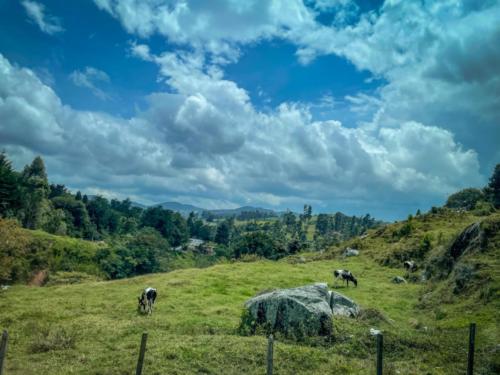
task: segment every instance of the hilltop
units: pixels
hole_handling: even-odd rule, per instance
[[[12,338],[6,365],[8,374],[129,373],[134,368],[141,332],[146,330],[150,333],[145,366],[147,373],[190,374],[213,374],[262,373],[264,368],[266,340],[263,336],[240,336],[238,329],[244,301],[262,290],[297,286],[315,282],[327,282],[332,286],[331,270],[339,268],[351,270],[360,280],[358,288],[337,289],[357,301],[365,311],[358,319],[335,318],[332,341],[295,342],[279,337],[275,350],[276,373],[328,373],[335,370],[353,373],[373,373],[375,342],[368,329],[374,327],[384,331],[386,352],[386,374],[457,374],[465,371],[468,322],[475,321],[478,325],[476,362],[478,374],[492,373],[499,370],[497,346],[498,335],[499,283],[499,213],[483,215],[440,208],[438,211],[369,231],[367,235],[350,240],[321,253],[314,252],[286,257],[279,261],[229,262],[202,269],[187,269],[108,282],[87,281],[80,284],[34,288],[18,285],[2,292],[0,300],[0,325],[9,329]],[[431,273],[433,262],[444,259],[461,233],[473,223],[479,223],[481,242],[472,245],[454,260],[446,274]],[[136,296],[145,285],[153,285],[159,289],[159,299],[152,317],[144,317],[136,314]],[[401,267],[401,260],[410,256],[418,262],[420,270],[431,272],[424,282],[419,275],[410,278]],[[345,247],[355,247],[361,251],[359,257],[342,257]],[[390,282],[394,276],[408,277],[409,283],[400,285]],[[470,265],[473,272],[458,273]],[[463,288],[455,290],[459,279]]]

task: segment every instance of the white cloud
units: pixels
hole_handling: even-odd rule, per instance
[[[379,11],[353,15],[357,8],[349,1],[294,1],[253,2],[225,1],[209,4],[205,1],[95,0],[96,4],[121,22],[125,29],[140,39],[159,33],[179,48],[156,54],[142,41],[133,42],[130,49],[134,56],[156,65],[170,92],[150,94],[146,109],[129,119],[122,119],[100,113],[77,111],[62,104],[56,94],[31,71],[13,66],[3,57],[0,61],[0,138],[16,155],[27,149],[47,155],[49,165],[72,186],[113,191],[154,201],[169,197],[193,203],[202,202],[206,205],[250,203],[257,204],[298,205],[305,201],[377,208],[382,211],[407,202],[439,203],[448,193],[466,186],[480,186],[484,181],[478,161],[485,158],[489,164],[498,152],[487,151],[500,135],[498,97],[500,81],[498,43],[500,32],[497,24],[500,2],[492,1],[473,6],[473,2],[443,1],[439,2],[387,1]],[[254,107],[247,92],[236,83],[224,77],[224,66],[239,59],[242,46],[274,38],[282,39],[297,45],[297,59],[305,64],[323,54],[336,54],[350,60],[359,70],[367,70],[384,83],[372,96],[361,92],[344,98],[352,112],[362,120],[356,128],[343,126],[342,119],[330,118],[318,122],[310,112],[335,107],[335,99],[327,94],[316,103],[284,103],[263,113]],[[94,91],[109,79],[105,73],[87,68],[72,74],[73,83]],[[342,14],[329,25],[320,24],[315,17],[324,9]],[[73,167],[87,161],[77,174]]]
[[[45,12],[45,6],[37,2],[28,0],[23,0],[21,3],[25,9],[30,20],[39,26],[40,30],[45,33],[51,35],[65,31],[61,25],[60,20],[56,17],[50,15]]]
[[[479,181],[477,155],[472,150],[464,150],[455,142],[451,133],[439,128],[413,123],[405,123],[395,127],[374,130],[345,128],[339,121],[314,121],[307,107],[296,104],[283,104],[270,113],[261,113],[252,106],[244,94],[236,95],[230,103],[225,99],[241,89],[219,77],[205,75],[197,88],[183,82],[186,77],[176,77],[183,91],[177,94],[158,94],[151,96],[148,109],[127,121],[100,113],[77,111],[62,104],[57,95],[30,70],[13,66],[6,58],[0,57],[0,139],[16,155],[22,148],[45,155],[52,179],[76,188],[115,191],[120,195],[142,196],[144,201],[156,201],[170,197],[183,197],[185,201],[219,202],[291,205],[306,199],[313,202],[337,200],[354,201],[366,200],[403,201],[406,196],[418,193],[422,199],[435,198],[473,181]],[[203,68],[195,63],[192,68],[202,75]],[[188,87],[198,93],[187,93]],[[217,97],[209,96],[217,90]]]
[[[98,69],[91,67],[87,67],[82,71],[76,70],[72,72],[69,76],[70,80],[77,86],[89,89],[92,93],[98,97],[103,100],[109,99],[111,97],[96,85],[103,83],[109,83],[110,79],[108,75],[104,72]]]

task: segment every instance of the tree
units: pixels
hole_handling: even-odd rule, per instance
[[[12,165],[10,160],[8,160],[6,155],[3,151],[0,155],[0,216],[13,216],[20,207],[21,205],[20,192],[18,186],[18,174],[13,170]]]
[[[309,205],[308,204],[306,214],[307,220],[310,220],[312,217],[312,207],[313,206]]]
[[[475,206],[478,201],[484,199],[484,195],[482,191],[478,189],[472,188],[468,188],[457,192],[449,196],[445,205],[445,207],[450,208],[457,209],[472,210]]]
[[[65,185],[61,184],[51,184],[50,186],[49,199],[69,193]]]
[[[290,211],[288,211],[284,214],[282,219],[284,224],[287,228],[290,231],[294,229],[296,224],[296,217],[294,213]]]
[[[135,266],[133,270],[133,274],[145,274],[160,271],[160,260],[167,255],[170,248],[168,241],[163,238],[159,232],[151,228],[143,228],[127,243],[127,247],[130,251],[131,255],[135,262]]]
[[[320,235],[324,235],[328,233],[331,228],[331,224],[330,226],[331,221],[329,215],[325,214],[319,214],[317,218],[316,225],[316,230]]]
[[[66,212],[62,209],[52,209],[49,213],[46,221],[45,221],[43,229],[48,232],[53,234],[60,235],[67,235],[67,221]]]
[[[87,205],[86,205],[90,219],[95,225],[97,230],[100,232],[108,231],[108,217],[110,209],[111,209],[108,201],[105,197],[97,196],[93,199],[88,201]]]
[[[232,227],[230,221],[227,220],[223,220],[217,227],[216,233],[214,241],[219,244],[228,245],[231,238],[231,231]]]
[[[77,191],[75,198],[76,200],[81,201],[82,199],[82,195],[80,191]]]
[[[31,165],[24,168],[21,177],[23,185],[23,210],[24,212],[23,225],[30,229],[35,229],[40,228],[43,222],[44,216],[49,210],[50,208],[48,200],[49,192],[49,186],[44,163],[41,157],[37,156],[33,161]]]
[[[245,234],[237,238],[233,246],[235,258],[239,258],[243,255],[248,254],[252,254],[271,259],[277,259],[283,257],[288,252],[283,242],[274,240],[269,233],[260,231],[258,232],[253,232]]]
[[[495,208],[500,208],[500,164],[497,164],[489,181],[489,183],[485,190],[487,196],[489,201],[493,204]]]
[[[57,210],[62,210],[65,212],[67,231],[71,236],[91,238],[91,224],[89,215],[86,207],[81,200],[77,200],[72,194],[65,194],[51,199],[53,207]],[[52,233],[56,233],[55,231],[47,230]],[[54,221],[50,224],[54,226]],[[56,230],[52,226],[52,230]]]
[[[179,213],[164,209],[161,207],[157,206],[148,208],[144,213],[141,220],[141,227],[151,227],[159,231],[162,235],[173,246],[178,246],[186,242],[187,242],[189,234],[186,222]]]

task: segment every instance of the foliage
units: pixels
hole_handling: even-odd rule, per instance
[[[155,229],[173,246],[178,246],[186,242],[188,238],[188,230],[186,222],[179,213],[164,209],[158,206],[154,207],[151,207],[146,210],[142,216],[141,221],[141,227],[150,227]]]
[[[469,210],[472,210],[480,200],[484,199],[484,195],[482,191],[478,189],[472,188],[467,188],[453,194],[448,197],[445,207],[449,208]]]
[[[344,240],[364,233],[368,229],[377,227],[383,224],[379,221],[377,221],[368,214],[363,217],[348,216],[338,212],[333,215],[327,214],[319,214],[316,223],[316,231],[319,236],[330,236],[333,234],[337,235],[338,240]]]
[[[226,245],[228,245],[231,239],[231,233],[232,235],[234,225],[232,220],[227,219],[223,221],[217,226],[217,227],[214,241],[219,244]]]
[[[285,244],[278,240],[273,239],[267,232],[262,232],[251,232],[238,237],[232,246],[236,258],[239,258],[247,254],[253,254],[270,259],[278,259],[286,255],[288,252]]]
[[[12,169],[12,164],[3,151],[0,155],[0,216],[9,217],[13,216],[16,211],[20,208],[22,202],[18,183],[19,177],[17,173]]]
[[[491,177],[490,178],[488,186],[485,188],[485,192],[488,199],[491,202],[495,208],[500,208],[500,164],[497,164],[495,167]]]
[[[64,328],[60,328],[56,326],[42,326],[34,325],[34,339],[29,348],[29,352],[33,354],[39,353],[43,353],[58,350],[72,349],[75,348],[76,342],[74,333],[71,332]]]

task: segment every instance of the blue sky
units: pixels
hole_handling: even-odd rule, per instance
[[[316,211],[340,211],[359,215],[367,212],[384,219],[399,219],[414,211],[443,203],[448,194],[464,187],[485,185],[494,165],[500,161],[500,97],[500,51],[492,46],[500,45],[500,1],[385,1],[313,0],[238,1],[154,0],[37,1],[0,1],[0,145],[20,168],[35,155],[43,155],[52,180],[89,193],[131,198],[145,204],[173,200],[214,208],[253,204],[278,209],[298,209],[309,202]]]

